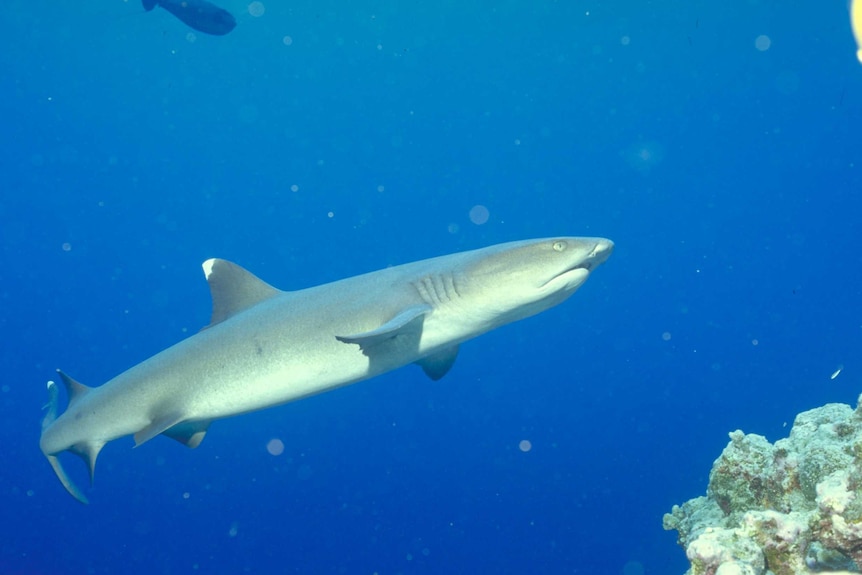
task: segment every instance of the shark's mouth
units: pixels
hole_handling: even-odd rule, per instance
[[[541,290],[554,292],[561,291],[573,291],[579,288],[586,280],[591,272],[592,266],[590,262],[585,262],[573,267],[565,270],[550,279],[541,286]]]

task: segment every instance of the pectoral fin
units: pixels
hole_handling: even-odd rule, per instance
[[[211,421],[183,422],[166,429],[163,434],[185,445],[190,448],[197,448],[203,440]]]
[[[369,331],[347,336],[335,336],[339,341],[352,344],[358,344],[364,353],[372,347],[401,335],[414,335],[420,333],[425,315],[432,311],[431,305],[417,305],[406,308],[386,323],[375,329]]]
[[[458,345],[454,345],[422,359],[414,363],[421,367],[428,377],[435,381],[441,379],[451,368],[457,357],[459,349]]]
[[[158,435],[163,434],[191,448],[197,448],[204,438],[210,424],[211,420],[193,421],[187,421],[184,415],[170,414],[156,419],[134,435],[136,447]]]
[[[172,413],[154,419],[150,424],[134,434],[135,447],[137,447],[174,426],[183,423],[185,416]]]

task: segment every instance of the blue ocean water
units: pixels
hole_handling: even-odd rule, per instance
[[[741,2],[452,2],[220,0],[237,18],[237,29],[220,38],[193,31],[161,8],[146,14],[137,1],[65,2],[7,0],[2,13],[0,237],[2,241],[0,426],[4,461],[0,475],[0,572],[5,575],[239,573],[483,573],[682,574],[688,563],[660,518],[672,505],[704,493],[710,467],[735,428],[780,439],[797,413],[830,402],[854,403],[862,388],[862,185],[860,147],[862,79],[845,3]],[[211,301],[199,264],[210,256],[231,259],[282,289],[298,289],[409,261],[512,240],[553,235],[606,236],[616,241],[616,251],[576,295],[559,307],[465,343],[453,371],[436,383],[412,366],[343,389],[254,414],[217,422],[196,451],[160,437],[134,450],[130,437],[109,443],[99,457],[90,506],[79,505],[63,490],[38,448],[40,409],[56,367],[94,387],[206,325]],[[66,460],[74,478],[85,484],[86,471],[78,460]],[[476,205],[489,210],[486,223],[470,215]],[[276,457],[266,447],[273,438],[286,446]]]

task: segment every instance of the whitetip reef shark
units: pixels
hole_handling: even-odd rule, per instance
[[[193,448],[201,443],[212,421],[278,405],[363,380],[416,362],[432,380],[442,378],[453,365],[461,343],[503,325],[537,314],[568,299],[612,252],[614,243],[604,238],[557,237],[513,242],[409,263],[297,291],[279,291],[236,264],[220,259],[208,259],[202,266],[211,291],[213,310],[210,324],[201,331],[134,366],[99,387],[89,388],[57,370],[69,398],[67,409],[59,416],[58,385],[49,380],[47,413],[43,420],[40,447],[66,490],[79,501],[87,503],[86,495],[69,478],[56,455],[67,450],[81,457],[88,466],[92,484],[97,456],[106,442],[132,434],[137,447],[161,433]]]

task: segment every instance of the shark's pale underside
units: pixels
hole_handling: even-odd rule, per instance
[[[97,455],[106,442],[132,434],[137,446],[162,433],[193,448],[199,445],[212,421],[288,402],[372,377],[415,362],[433,379],[439,379],[453,366],[460,343],[498,327],[535,314],[563,302],[583,284],[591,272],[611,255],[613,242],[600,238],[562,237],[511,242],[397,266],[298,291],[279,291],[235,264],[216,258],[203,263],[213,302],[212,322],[204,329],[93,389],[58,371],[69,397],[68,408],[58,416],[58,385],[48,382],[49,400],[39,445],[66,489],[79,501],[87,502],[85,495],[68,477],[56,455],[68,449],[86,461],[92,482]]]

